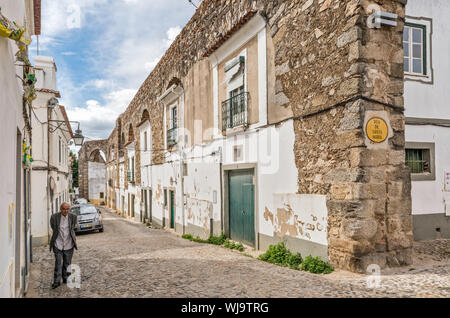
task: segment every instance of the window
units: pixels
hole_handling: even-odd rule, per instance
[[[58,145],[59,160],[59,164],[61,164],[61,150],[62,152],[61,147],[61,139],[59,136]]]
[[[167,195],[167,189],[164,189],[164,205],[166,208],[168,204]]]
[[[134,161],[135,163],[134,157],[132,157],[128,159],[128,170],[127,175],[129,183],[130,182],[134,182],[135,178],[135,172]]]
[[[245,92],[246,54],[246,49],[239,54],[239,56],[227,62],[224,69],[227,83],[227,95],[228,99],[222,102],[222,130],[224,130],[248,124],[247,111],[248,94]]]
[[[104,193],[102,192],[100,192],[100,199],[103,199],[104,197]]]
[[[413,173],[429,173],[430,171],[430,153],[429,149],[406,149],[406,164],[410,169],[412,174]]]
[[[229,96],[230,98],[222,103],[222,118],[223,122],[222,129],[224,130],[235,127],[248,124],[248,117],[247,108],[248,94],[244,90],[244,86],[242,86],[230,91]]]
[[[132,173],[132,180],[134,183],[135,177],[135,159],[136,158],[132,157],[132,167],[131,165]]]
[[[169,126],[167,132],[167,146],[169,147],[174,146],[177,142],[177,126],[178,128],[177,121],[178,116],[177,109],[177,104],[175,104],[170,107],[169,120]]]
[[[411,180],[416,181],[435,180],[435,147],[434,143],[407,142],[405,152],[405,160],[406,166],[408,166],[411,172]]]
[[[406,23],[404,29],[403,37],[404,59],[404,69],[405,73],[416,75],[427,75],[427,56],[426,37],[427,33],[426,30],[426,26],[417,24]]]
[[[170,129],[177,128],[177,107],[176,105],[171,108],[170,116],[171,114]]]
[[[144,135],[144,151],[147,151],[148,149],[147,137],[147,133],[145,130]]]

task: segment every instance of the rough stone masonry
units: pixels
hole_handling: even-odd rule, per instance
[[[403,55],[402,38],[406,0],[240,0],[205,0],[142,85],[125,112],[118,118],[116,126],[108,140],[108,157],[112,150],[126,152],[123,145],[133,139],[139,148],[139,124],[144,110],[149,111],[152,130],[153,165],[163,163],[163,105],[156,100],[168,87],[172,78],[179,78],[183,83],[188,72],[195,63],[205,58],[205,53],[216,44],[250,12],[256,11],[267,20],[275,51],[276,81],[276,99],[281,112],[292,114],[289,118],[294,118],[296,165],[298,169],[298,194],[322,194],[327,196],[328,220],[328,250],[330,263],[338,267],[354,271],[365,271],[368,265],[374,263],[384,267],[411,263],[412,230],[411,217],[410,176],[404,162],[405,120],[403,109]],[[366,122],[373,117],[382,118],[388,125],[389,135],[385,142],[377,144],[368,140],[365,131]],[[398,14],[398,27],[368,28],[367,17],[377,9]],[[140,167],[140,152],[136,152],[136,166]],[[140,172],[137,168],[137,184],[140,184]],[[118,155],[113,164],[118,165]],[[125,160],[125,170],[129,169]]]

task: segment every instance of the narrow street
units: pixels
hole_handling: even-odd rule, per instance
[[[441,259],[447,257],[447,264],[440,263],[389,270],[389,274],[382,277],[380,289],[368,289],[366,285],[366,276],[340,271],[327,275],[317,275],[281,267],[260,261],[235,251],[212,245],[191,242],[167,231],[148,228],[144,225],[123,218],[106,208],[101,208],[104,221],[105,232],[77,235],[79,249],[74,253],[73,263],[81,267],[81,289],[71,289],[64,285],[54,290],[51,289],[54,259],[47,247],[34,248],[30,286],[26,297],[47,297],[51,298],[66,297],[198,297],[384,297],[450,297],[450,265],[448,265],[448,255],[441,255]],[[442,240],[435,253],[444,251],[450,247],[450,240]],[[422,255],[428,251],[418,251]]]

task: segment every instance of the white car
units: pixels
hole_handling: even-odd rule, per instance
[[[78,205],[82,204],[86,204],[89,202],[85,199],[83,198],[79,198],[75,200],[74,203],[74,204]]]

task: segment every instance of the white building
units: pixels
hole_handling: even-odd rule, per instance
[[[28,283],[31,244],[30,239],[31,225],[30,218],[34,210],[30,205],[30,161],[28,155],[32,156],[31,143],[30,137],[31,131],[31,107],[29,102],[24,103],[24,87],[20,79],[24,77],[25,70],[24,63],[16,60],[15,54],[19,50],[15,40],[0,36],[0,111],[1,117],[0,134],[0,159],[2,163],[0,167],[0,175],[2,180],[0,187],[0,297],[21,297],[26,292]],[[26,29],[26,37],[40,33],[40,1],[24,0],[0,0],[1,13],[10,21],[14,21]]]
[[[34,115],[32,120],[33,128],[33,149],[34,161],[32,167],[32,193],[31,200],[33,207],[32,226],[33,246],[49,244],[50,232],[49,220],[52,214],[58,212],[61,203],[70,201],[69,191],[71,186],[71,161],[69,155],[69,143],[73,135],[64,106],[59,105],[49,106],[49,101],[60,96],[56,88],[56,74],[57,70],[53,57],[37,56],[35,60],[37,97],[33,104]]]
[[[88,197],[90,202],[97,205],[103,204],[105,203],[106,187],[106,179],[107,175],[106,170],[106,164],[103,162],[93,162],[89,161],[88,164],[88,175],[89,193]]]
[[[405,78],[406,138],[406,158],[407,164],[411,169],[412,188],[411,192],[414,233],[415,240],[420,240],[440,238],[450,238],[450,108],[448,104],[450,93],[448,80],[450,71],[450,43],[449,39],[450,27],[448,20],[450,13],[450,2],[446,0],[409,0],[406,7],[406,22],[404,34]]]
[[[237,31],[207,59],[197,63],[183,80],[173,78],[171,86],[156,99],[164,108],[164,164],[152,165],[151,127],[144,110],[139,123],[141,184],[140,194],[141,210],[154,225],[166,227],[180,233],[187,233],[205,238],[211,234],[218,235],[223,231],[230,238],[252,246],[263,251],[270,245],[286,239],[288,247],[305,255],[318,255],[327,258],[327,217],[326,196],[315,194],[298,194],[298,170],[295,164],[294,144],[295,136],[291,114],[281,109],[280,105],[286,104],[285,97],[277,95],[275,89],[275,67],[273,60],[273,42],[268,35],[265,20],[256,15]],[[305,226],[300,230],[290,224],[292,219]],[[231,115],[231,107],[243,108]],[[127,149],[130,157],[130,145]]]

